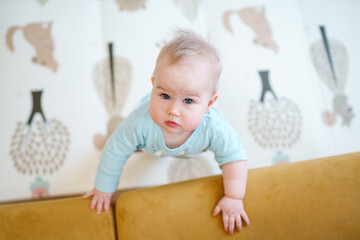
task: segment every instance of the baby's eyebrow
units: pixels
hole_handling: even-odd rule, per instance
[[[170,88],[165,88],[161,86],[157,86],[156,89],[158,89],[162,91],[173,93],[176,93],[177,92],[181,94],[182,95],[193,97],[195,97],[199,98],[199,96],[198,92],[190,90],[174,90]]]
[[[183,91],[184,94],[188,96],[197,97],[199,97],[198,93],[193,91]]]
[[[172,91],[170,90],[169,90],[159,86],[158,86],[155,88],[163,91]]]

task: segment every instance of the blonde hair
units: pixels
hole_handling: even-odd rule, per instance
[[[174,64],[179,62],[183,60],[194,59],[205,59],[209,62],[214,73],[214,91],[216,92],[218,88],[218,81],[220,77],[222,67],[220,59],[217,51],[215,47],[213,46],[206,40],[195,32],[185,29],[178,29],[175,33],[175,37],[169,42],[164,45],[159,54],[157,59],[154,74],[156,70],[160,61],[164,56],[168,56],[170,64]]]

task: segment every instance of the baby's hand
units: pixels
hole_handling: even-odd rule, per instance
[[[93,210],[95,208],[95,204],[97,207],[97,212],[95,213],[99,214],[101,213],[103,206],[106,213],[108,213],[111,201],[112,195],[115,193],[105,193],[100,191],[95,188],[93,190],[83,195],[83,198],[87,198],[93,195],[92,200],[90,205],[90,209]]]
[[[250,225],[249,220],[243,206],[243,201],[239,199],[235,199],[225,196],[219,201],[213,212],[213,216],[217,216],[221,211],[222,213],[223,223],[225,231],[229,233],[229,234],[233,234],[234,232],[235,224],[236,224],[238,231],[242,231],[242,227],[241,218],[245,221],[246,225]]]

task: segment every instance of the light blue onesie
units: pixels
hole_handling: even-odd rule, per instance
[[[149,112],[149,101],[150,97],[148,95],[142,102],[117,128],[108,140],[103,150],[97,171],[94,187],[100,191],[105,192],[114,192],[119,182],[120,176],[127,159],[138,149],[163,157],[169,156],[182,157],[187,157],[209,150],[214,152],[216,160],[220,167],[224,164],[239,160],[247,160],[247,156],[242,144],[241,140],[236,131],[232,129],[223,115],[214,107],[205,115],[201,123],[183,145],[173,149],[169,149],[165,144],[161,129],[151,118]]]

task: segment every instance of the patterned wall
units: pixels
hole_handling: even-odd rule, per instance
[[[240,135],[248,152],[250,168],[267,166],[356,151],[360,151],[360,120],[356,113],[360,106],[359,87],[360,69],[356,67],[360,62],[359,50],[360,32],[358,28],[360,5],[357,1],[327,1],[293,0],[284,2],[279,0],[264,1],[172,0],[81,0],[71,1],[43,0],[33,1],[18,0],[10,1],[0,0],[0,34],[4,41],[0,42],[0,93],[1,97],[0,120],[0,201],[80,193],[91,189],[101,151],[107,138],[136,105],[142,97],[151,91],[151,77],[157,55],[162,47],[171,37],[171,32],[178,27],[190,28],[206,37],[219,49],[223,63],[223,73],[220,80],[220,95],[217,105]],[[119,188],[149,186],[220,173],[210,152],[189,158],[161,158],[137,151],[129,160],[122,175]],[[327,11],[323,10],[322,4],[327,4]]]

